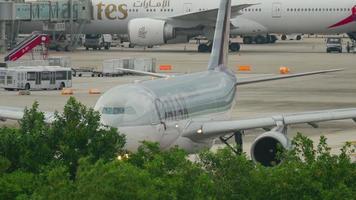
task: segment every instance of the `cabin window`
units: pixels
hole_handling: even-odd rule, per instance
[[[35,72],[27,72],[27,81],[35,81],[36,80],[36,76]]]
[[[56,80],[66,80],[66,75],[67,75],[66,71],[57,71],[56,74]]]
[[[5,76],[0,76],[0,84],[5,84]]]
[[[42,72],[42,80],[46,80],[44,81],[49,80],[50,80],[50,77],[49,72]]]
[[[13,77],[11,76],[7,76],[7,84],[12,84],[13,80]]]

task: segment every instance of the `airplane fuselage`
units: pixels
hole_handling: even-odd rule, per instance
[[[337,26],[333,26],[344,19],[356,15],[352,9],[356,4],[355,0],[300,1],[290,0],[264,0],[255,5],[242,10],[240,15],[232,19],[233,26],[231,31],[235,34],[251,34],[274,33],[322,33],[326,34],[356,32],[356,22],[353,20],[348,22],[342,23]],[[127,34],[129,21],[136,18],[151,18],[160,19],[191,12],[196,12],[216,8],[218,5],[218,1],[212,0],[199,1],[187,0],[140,0],[136,1],[126,0],[93,0],[93,21],[84,28],[84,32],[89,33],[102,33]],[[246,3],[251,3],[251,1],[242,0],[244,1],[233,0],[231,4],[236,5]],[[186,25],[193,22],[184,21]]]
[[[209,70],[209,71],[185,75],[163,79],[151,80],[138,83],[115,87],[104,94],[98,101],[95,107],[101,114],[102,123],[108,126],[117,127],[120,132],[126,135],[128,150],[136,150],[142,140],[159,142],[163,149],[169,148],[177,145],[191,152],[195,152],[201,148],[210,147],[212,144],[212,140],[197,143],[181,136],[184,128],[192,121],[226,120],[231,118],[230,113],[235,103],[236,85],[236,80],[234,75],[227,71],[221,71]]]

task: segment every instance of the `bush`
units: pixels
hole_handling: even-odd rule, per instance
[[[157,143],[144,142],[137,152],[132,154],[126,159],[120,161],[116,159],[118,155],[124,152],[125,139],[123,135],[118,134],[116,129],[101,126],[99,113],[87,108],[78,102],[74,98],[70,98],[65,106],[63,114],[56,113],[54,122],[50,125],[46,124],[44,114],[40,112],[36,102],[31,109],[26,109],[19,129],[0,128],[0,199],[291,199],[353,199],[356,195],[356,164],[351,161],[349,155],[355,152],[355,147],[348,143],[342,148],[340,155],[332,155],[325,137],[320,138],[319,144],[315,146],[311,140],[299,134],[293,140],[294,150],[281,153],[282,163],[276,167],[268,168],[254,163],[244,154],[238,157],[228,148],[219,150],[215,153],[208,151],[201,152],[196,161],[189,161],[187,152],[176,147],[166,151],[161,151]]]
[[[65,106],[63,115],[56,113],[54,122],[50,125],[46,124],[44,114],[38,111],[38,104],[34,103],[31,109],[25,109],[23,118],[20,122],[20,129],[0,128],[0,155],[10,161],[11,164],[7,172],[12,172],[18,170],[34,173],[40,173],[43,167],[47,166],[53,163],[64,165],[70,169],[71,176],[74,180],[78,162],[81,157],[88,157],[93,163],[100,159],[107,161],[113,161],[119,153],[123,151],[125,140],[124,136],[118,133],[116,129],[104,127],[100,126],[100,115],[92,109],[88,109],[73,98],[70,98]]]

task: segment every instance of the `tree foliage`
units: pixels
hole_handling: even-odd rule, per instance
[[[124,152],[125,138],[114,129],[101,126],[99,114],[92,109],[87,108],[72,98],[67,101],[63,114],[56,113],[54,122],[50,125],[45,123],[45,115],[38,111],[38,103],[34,104],[32,108],[26,110],[23,118],[18,129],[0,128],[0,199],[292,199],[355,199],[356,193],[356,164],[351,161],[350,154],[355,153],[355,146],[348,144],[342,147],[340,155],[333,155],[326,139],[321,137],[319,143],[315,145],[310,139],[299,134],[293,139],[293,150],[281,153],[282,163],[272,168],[268,168],[254,163],[245,155],[237,156],[229,149],[221,149],[216,152],[202,151],[193,162],[187,153],[177,147],[163,152],[156,143],[144,142],[137,152],[130,154],[128,159],[116,160],[117,156]]]
[[[88,109],[73,98],[70,98],[65,106],[63,114],[56,113],[54,122],[50,125],[45,123],[45,117],[43,113],[38,110],[38,103],[35,102],[30,109],[25,108],[23,119],[19,121],[20,129],[0,128],[0,172],[5,177],[11,177],[11,173],[15,175],[20,173],[31,174],[36,177],[41,174],[50,167],[57,166],[61,166],[62,171],[65,169],[71,180],[75,179],[78,163],[81,158],[85,157],[93,163],[100,159],[106,162],[114,160],[119,153],[123,151],[123,147],[125,143],[125,139],[123,135],[117,133],[116,129],[101,126],[100,121],[100,115],[92,109]],[[51,176],[46,178],[51,178],[53,174],[46,174]]]

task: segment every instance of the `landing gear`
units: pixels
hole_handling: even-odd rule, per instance
[[[278,39],[276,35],[267,35],[268,41],[268,43],[276,43],[276,42]]]
[[[267,34],[267,35],[248,36],[243,37],[243,43],[246,44],[250,44],[254,43],[258,44],[262,44],[275,43],[278,39],[275,35],[271,35]]]
[[[247,37],[243,37],[243,43],[246,44],[252,44],[254,40],[253,37],[249,36],[245,36]]]
[[[256,36],[255,39],[254,38],[256,44],[263,44],[267,43],[267,38],[263,36],[259,35],[260,36]]]
[[[240,45],[239,43],[230,43],[229,48],[232,52],[236,52],[240,51],[241,46]]]
[[[287,36],[286,35],[282,35],[281,38],[281,40],[285,41],[286,39],[287,41]]]
[[[202,52],[206,53],[207,52],[211,52],[212,48],[212,45],[211,44],[207,44],[203,43],[205,44],[199,44],[198,48],[198,52]]]
[[[211,52],[212,50],[212,44],[210,43],[202,43],[204,44],[199,44],[198,48],[198,52],[207,53],[207,52]],[[240,49],[241,47],[239,43],[235,42],[229,44],[229,48],[232,52],[236,52],[240,51]]]
[[[232,151],[238,155],[241,155],[243,152],[243,139],[244,131],[242,130],[240,130],[231,135],[227,137],[220,137],[220,140],[229,147]],[[228,143],[227,141],[232,138],[233,136],[236,144],[236,146],[235,148]]]

